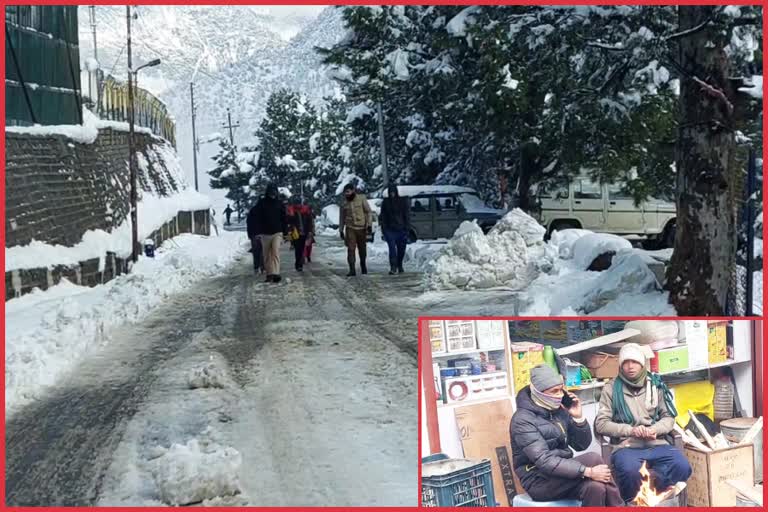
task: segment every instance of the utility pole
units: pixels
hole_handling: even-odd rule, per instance
[[[383,183],[385,190],[389,183],[387,163],[386,147],[384,133],[384,123],[381,103],[380,100],[377,104],[378,118],[379,138],[380,144],[381,162],[383,178]]]
[[[128,78],[129,126],[129,134],[128,138],[129,152],[129,162],[131,186],[130,196],[131,210],[132,236],[132,261],[135,263],[138,259],[138,250],[137,199],[137,174],[134,156],[134,117],[133,78],[132,59],[131,36],[131,7],[126,4],[127,34],[127,56]]]
[[[233,128],[236,128],[240,126],[239,123],[235,125],[232,124],[231,116],[231,112],[229,108],[227,108],[227,124],[222,124],[222,126],[228,128],[230,137],[232,157],[233,161],[235,160],[235,150],[234,135]],[[238,215],[238,222],[240,222],[242,217],[241,212],[242,208],[239,198],[236,202],[236,207]]]
[[[234,139],[234,135],[233,128],[236,128],[240,126],[239,123],[234,125],[232,123],[231,117],[231,113],[229,108],[227,108],[227,116],[228,120],[227,124],[222,124],[222,126],[228,128],[229,132],[230,139],[231,145],[234,152],[234,145],[235,147]]]
[[[199,190],[198,183],[198,170],[197,161],[198,141],[196,135],[196,129],[195,125],[196,115],[196,108],[194,100],[194,85],[191,81],[190,84],[191,112],[192,122],[193,153],[194,178],[195,186],[195,190],[198,191]]]

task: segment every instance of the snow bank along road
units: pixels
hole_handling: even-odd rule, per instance
[[[417,277],[402,276],[400,281],[380,273],[351,281],[343,277],[344,267],[321,261],[321,252],[301,277],[291,271],[284,274],[291,282],[268,286],[252,273],[249,254],[222,275],[205,280],[169,301],[139,324],[117,329],[109,346],[80,365],[44,398],[28,405],[9,418],[6,428],[6,501],[9,506],[169,505],[186,493],[202,504],[324,506],[417,505],[417,312],[397,306],[398,287]],[[238,460],[213,477],[207,467],[183,467],[178,471],[160,471],[153,464],[162,450],[194,440],[239,451]],[[185,377],[206,363],[217,368],[219,385],[190,390]],[[219,496],[216,489],[234,489],[236,496]],[[286,249],[283,260],[290,269],[292,262]]]

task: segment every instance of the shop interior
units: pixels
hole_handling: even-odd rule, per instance
[[[573,504],[531,502],[514,473],[509,429],[517,392],[530,384],[530,370],[541,363],[548,364],[561,375],[566,389],[580,399],[584,416],[593,426],[602,389],[618,374],[618,352],[625,343],[638,343],[647,351],[649,371],[660,375],[671,391],[678,414],[675,418],[676,445],[684,452],[694,472],[691,478],[676,489],[657,493],[644,489],[629,506],[762,506],[762,327],[760,321],[654,320],[618,321],[502,320],[420,320],[422,504],[428,506],[580,506]],[[585,452],[593,452],[606,458],[606,440],[595,437]]]

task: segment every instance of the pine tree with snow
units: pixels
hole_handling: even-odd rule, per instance
[[[250,182],[255,187],[261,183],[273,182],[279,186],[289,188],[295,195],[304,189],[305,196],[310,196],[315,192],[310,188],[308,166],[311,159],[310,138],[314,132],[317,119],[315,109],[305,98],[294,92],[284,89],[271,95],[267,103],[266,113],[256,133],[259,158],[251,173]]]
[[[249,195],[249,176],[247,169],[243,169],[241,164],[238,160],[238,153],[228,140],[224,139],[220,139],[219,144],[219,151],[212,159],[215,164],[214,168],[207,172],[211,177],[209,186],[213,189],[222,189],[227,190],[226,198],[234,202],[239,216],[242,216],[249,203],[248,199]]]

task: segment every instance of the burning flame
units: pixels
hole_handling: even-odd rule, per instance
[[[651,484],[650,474],[647,468],[647,463],[645,460],[640,468],[640,472],[642,479],[641,487],[633,501],[634,506],[651,507],[656,506],[668,498],[675,488],[673,486],[660,492],[656,491]]]

